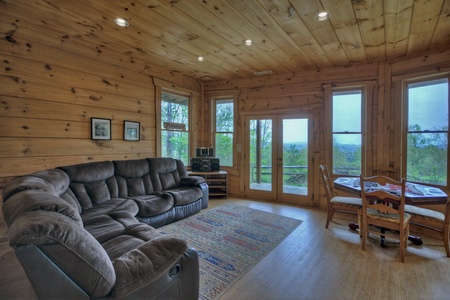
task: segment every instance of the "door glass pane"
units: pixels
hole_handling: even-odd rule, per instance
[[[283,151],[282,155],[283,167],[283,193],[291,194],[306,195],[308,194],[307,184],[308,174],[308,119],[283,119]]]
[[[272,120],[250,120],[249,124],[250,128],[250,161],[249,165],[250,169],[250,189],[262,190],[267,191],[272,191],[272,150],[273,146],[272,139]]]

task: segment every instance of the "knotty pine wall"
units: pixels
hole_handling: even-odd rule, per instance
[[[0,186],[14,176],[63,165],[95,161],[149,157],[156,156],[155,92],[158,88],[154,82],[167,82],[166,88],[189,90],[205,101],[196,101],[194,110],[198,115],[194,145],[205,146],[210,145],[210,101],[201,95],[228,92],[238,93],[237,127],[236,140],[243,145],[243,117],[248,114],[263,113],[311,113],[314,117],[314,149],[315,165],[326,163],[330,147],[324,133],[329,117],[326,113],[325,100],[331,87],[365,83],[371,87],[369,103],[370,148],[367,154],[369,172],[378,167],[399,168],[400,149],[395,141],[400,133],[398,122],[401,80],[409,76],[429,75],[433,73],[449,71],[450,61],[449,51],[414,56],[394,61],[327,70],[233,80],[206,82],[202,84],[191,78],[180,76],[142,59],[136,49],[124,52],[104,41],[94,44],[81,36],[60,34],[64,26],[54,27],[33,19],[32,15],[18,19],[13,12],[2,12],[0,27],[3,35],[0,42]],[[112,141],[94,141],[90,139],[91,117],[108,118],[112,120]],[[230,174],[230,195],[245,196],[243,181],[243,151],[237,154],[237,164],[228,170]],[[141,142],[123,142],[123,120],[137,121],[141,123]],[[320,185],[318,174],[315,174],[314,189],[316,195],[321,195],[317,205],[324,206],[324,195]]]
[[[106,43],[102,46],[88,43],[80,36],[65,36],[51,26],[43,24],[34,24],[32,19],[23,18],[19,19],[3,11],[0,25],[2,36],[0,44],[0,189],[12,177],[58,166],[97,161],[154,157],[156,153],[155,94],[155,81],[169,83],[162,88],[189,90],[198,95],[201,85],[194,79],[172,74],[169,70],[159,68],[144,61],[133,51],[122,53]],[[91,140],[91,117],[112,119],[112,140]],[[124,120],[140,122],[140,142],[123,141],[123,126]]]
[[[378,169],[394,169],[390,176],[397,177],[401,168],[400,161],[400,147],[399,140],[401,132],[401,94],[402,80],[427,75],[450,71],[450,51],[418,55],[387,62],[383,62],[345,68],[341,68],[311,72],[303,72],[286,76],[281,75],[265,76],[234,80],[209,82],[204,83],[204,89],[207,94],[214,94],[238,92],[238,106],[236,142],[244,145],[244,134],[243,121],[245,115],[256,114],[304,113],[313,115],[314,127],[313,131],[314,163],[313,169],[314,175],[313,192],[320,197],[315,197],[315,206],[326,207],[325,193],[319,178],[318,166],[322,163],[329,163],[332,146],[326,128],[331,128],[330,123],[329,109],[326,105],[332,87],[363,85],[367,86],[367,137],[368,141],[366,154],[367,168],[367,174],[376,174]],[[227,169],[229,176],[229,188],[232,195],[245,196],[244,181],[244,150],[238,154],[237,164],[232,168]]]

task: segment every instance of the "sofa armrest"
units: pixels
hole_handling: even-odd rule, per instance
[[[202,199],[202,209],[206,209],[208,207],[209,197],[209,189],[205,179],[203,177],[199,176],[187,176],[189,177],[184,177],[180,179],[180,185],[183,186],[195,186],[200,188],[201,189],[203,194]]]
[[[205,180],[203,177],[199,176],[190,176],[186,177],[180,178],[180,185],[183,186],[196,186],[200,184],[205,182]]]
[[[124,298],[125,299],[149,299],[149,294],[152,300],[180,299],[187,300],[199,300],[199,267],[198,252],[193,248],[189,248],[182,256],[171,268],[159,278],[141,289],[140,289]]]
[[[152,282],[156,280],[169,270],[182,256],[188,248],[187,242],[181,239],[172,236],[162,235],[143,244],[137,248],[126,253],[112,262],[116,273],[116,282],[110,294],[113,298],[120,298],[130,294],[142,288]]]

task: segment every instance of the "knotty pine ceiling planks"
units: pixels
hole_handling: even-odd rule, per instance
[[[21,0],[2,0],[0,8],[8,19],[2,23],[4,34],[10,33],[11,20],[15,18],[15,31],[19,32],[21,28],[36,26],[47,36],[48,43],[62,42],[74,39],[68,51],[90,55],[94,59],[133,61],[146,75],[152,65],[152,72],[166,72],[180,74],[204,81],[254,77],[254,72],[269,70],[276,74],[292,73],[379,62],[429,51],[438,51],[450,47],[450,0],[404,0],[400,1],[362,0],[163,0],[81,0],[75,1],[53,0],[31,1]],[[112,21],[117,17],[125,17],[131,24],[126,28],[120,28]],[[329,20],[318,22],[315,18],[316,14],[324,10],[332,14]],[[249,47],[244,45],[244,39],[253,39],[253,45]],[[30,38],[45,44],[45,38]],[[206,59],[202,62],[197,61],[198,55]],[[107,53],[110,57],[101,56],[102,52]]]

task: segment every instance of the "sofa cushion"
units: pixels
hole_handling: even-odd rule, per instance
[[[149,217],[158,215],[168,211],[173,208],[174,204],[174,200],[171,194],[167,193],[163,193],[154,193],[150,195],[146,195],[131,197],[130,199],[134,200],[139,207],[139,211],[136,215],[143,217]]]
[[[61,214],[50,211],[33,211],[23,215],[16,219],[10,228],[9,234],[10,240],[10,245],[15,248],[20,248],[24,245],[35,245],[44,251],[49,259],[63,270],[68,270],[71,278],[84,290],[89,292],[92,298],[100,298],[106,296],[114,285],[116,281],[116,275],[111,261],[106,252],[97,240],[76,222]]]
[[[135,222],[135,224],[124,227],[123,233],[107,241],[102,243],[102,247],[106,250],[111,260],[117,259],[124,254],[157,237],[161,234],[155,229],[147,224]]]
[[[148,158],[149,165],[152,183],[155,191],[159,191],[171,189],[179,187],[180,182],[180,174],[178,169],[176,160],[171,158]]]
[[[80,226],[82,226],[82,220],[77,209],[62,199],[46,192],[41,190],[26,190],[13,195],[5,202],[4,202],[2,207],[5,221],[8,227],[19,217],[24,214],[37,211],[44,211],[57,213],[66,216],[75,222]]]
[[[135,224],[138,224],[135,216],[138,211],[138,206],[134,201],[126,199],[112,199],[94,207],[86,210],[81,213],[81,216],[85,229],[89,232],[101,243],[102,243],[124,233],[126,228]]]
[[[149,171],[149,165],[146,159],[140,159],[138,160],[134,160],[114,161],[114,169],[119,191],[119,197],[129,197],[141,195],[151,194],[153,191],[153,187],[150,176]]]
[[[46,192],[51,194],[55,196],[59,196],[64,193],[65,193],[69,186],[70,180],[66,173],[56,169],[50,169],[52,170],[39,171],[26,176],[18,177],[12,180],[3,190],[3,198],[5,202],[9,197],[15,194],[25,190],[38,190]]]
[[[133,292],[145,285],[154,281],[170,270],[174,263],[177,262],[188,248],[187,244],[184,240],[171,236],[161,235],[143,244],[136,248],[113,260],[113,264],[117,277],[116,283],[112,289],[111,294],[112,298],[120,298]]]
[[[172,194],[171,195],[173,196],[174,200],[174,205],[177,206],[189,204],[194,202],[202,198],[203,194],[201,189],[197,187],[179,187],[181,188],[172,189],[165,192]]]
[[[70,179],[70,188],[80,204],[82,210],[85,210],[110,199],[118,197],[118,188],[116,179],[114,176],[114,166],[112,162],[107,161],[103,162],[95,162],[70,166],[60,167],[60,169],[67,173]]]

